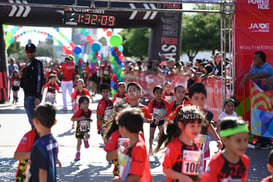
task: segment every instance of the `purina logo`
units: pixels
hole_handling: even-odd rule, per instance
[[[253,5],[257,4],[257,8],[263,10],[269,10],[270,9],[269,4],[269,0],[248,0],[248,4],[253,4]]]
[[[268,23],[250,23],[249,27],[247,28],[252,32],[269,32],[270,28],[270,24]]]

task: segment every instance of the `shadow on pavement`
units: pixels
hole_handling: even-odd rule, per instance
[[[57,136],[57,137],[61,137],[73,135],[75,134],[75,131],[71,129],[67,131],[58,135]]]
[[[15,181],[16,169],[17,171],[17,165],[16,168],[10,166],[15,166],[13,165],[17,162],[12,158],[0,158],[0,171],[1,181],[4,182]]]

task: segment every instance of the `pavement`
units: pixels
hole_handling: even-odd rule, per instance
[[[76,162],[74,161],[76,150],[76,140],[74,135],[75,131],[72,129],[72,123],[70,119],[73,114],[71,102],[68,105],[68,112],[61,111],[62,105],[62,95],[57,93],[57,102],[56,107],[58,111],[56,116],[57,120],[57,124],[51,129],[59,144],[59,158],[62,163],[62,167],[58,168],[57,175],[58,181],[64,182],[75,181],[111,181],[112,177],[113,165],[108,163],[105,158],[106,154],[103,148],[103,142],[100,135],[97,134],[96,127],[96,122],[92,122],[90,133],[91,136],[89,141],[90,147],[87,149],[82,146],[81,151],[81,160]],[[0,181],[3,182],[14,181],[17,168],[18,162],[13,159],[13,155],[20,140],[24,134],[31,129],[23,105],[23,92],[19,90],[19,101],[16,105],[9,102],[0,105]],[[270,150],[247,149],[247,154],[251,160],[248,175],[248,181],[253,182],[259,182],[264,177],[269,175],[266,168],[267,156]],[[159,153],[155,156],[150,158],[150,164],[153,181],[165,181],[166,178],[162,171],[162,161],[164,157],[164,153]],[[93,111],[92,116],[93,121],[96,121],[96,111],[97,103],[101,96],[97,95],[94,97],[95,103],[91,103],[89,108]],[[144,124],[144,131],[147,144],[148,147],[149,129],[149,124]],[[215,142],[211,142],[210,147],[213,155],[217,151]]]

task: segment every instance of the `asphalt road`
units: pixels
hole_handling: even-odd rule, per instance
[[[57,102],[56,106],[58,110],[57,115],[57,124],[51,129],[59,144],[59,159],[61,160],[63,167],[58,169],[57,173],[58,181],[68,182],[69,181],[111,181],[112,175],[113,165],[109,164],[105,159],[105,153],[103,149],[103,142],[101,138],[97,133],[96,128],[96,122],[91,123],[90,140],[89,139],[90,147],[86,150],[82,145],[81,154],[81,160],[76,162],[74,160],[76,149],[76,140],[74,136],[74,130],[71,129],[72,123],[70,119],[73,114],[71,104],[69,106],[69,111],[65,112],[61,111],[62,104],[61,93],[57,97]],[[13,159],[13,154],[23,134],[30,130],[30,126],[23,105],[23,94],[21,90],[19,93],[19,102],[15,105],[8,102],[0,105],[0,181],[14,181],[17,168],[18,162]],[[247,154],[251,160],[248,175],[248,182],[259,182],[264,177],[269,175],[266,165],[267,156],[270,150],[247,149]],[[160,153],[154,157],[150,157],[150,164],[152,176],[154,181],[165,181],[166,178],[162,172],[162,168],[161,164],[164,156],[163,153]],[[95,98],[96,102],[89,105],[93,112],[92,118],[95,122],[96,120],[95,110],[97,106],[97,101],[101,98],[98,94]],[[145,138],[149,138],[149,125],[145,124],[144,128]],[[215,142],[211,142],[210,146],[212,151],[216,151],[216,147]]]

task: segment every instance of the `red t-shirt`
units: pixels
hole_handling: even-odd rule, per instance
[[[92,112],[92,110],[88,109],[88,111],[86,112],[81,109],[80,109],[75,113],[73,114],[72,119],[74,118],[78,118],[82,116],[84,116],[88,119],[91,118]]]
[[[153,109],[163,109],[167,114],[168,107],[169,109],[169,104],[166,100],[162,99],[161,102],[156,102],[155,99],[152,99],[149,103],[148,107],[150,114],[151,112],[154,116],[155,114],[154,112],[156,111]]]
[[[110,64],[105,64],[107,65],[104,64],[102,65],[101,66],[102,74],[102,78],[105,79],[110,79],[111,77],[112,72],[112,68]]]
[[[240,157],[240,161],[235,164],[230,163],[230,162],[225,159],[221,152],[219,152],[213,156],[209,164],[205,173],[202,178],[201,182],[223,181],[228,179],[228,181],[237,180],[242,180],[242,182],[246,182],[247,180],[247,173],[249,165],[249,160],[248,156],[244,154]]]
[[[177,106],[182,105],[186,105],[184,106],[189,105],[190,105],[190,102],[185,98],[184,98],[181,104],[176,104],[176,100],[174,100],[171,104],[170,102],[169,109],[168,115],[169,114],[174,111],[176,110]]]
[[[263,179],[262,180],[261,182],[271,182],[272,178],[272,176],[269,176]]]
[[[90,97],[91,97],[91,96],[88,90],[84,88],[83,89],[81,92],[79,89],[76,89],[71,95],[72,98],[76,99],[78,95],[79,96],[85,95]]]
[[[120,134],[119,130],[116,130],[116,131],[112,133],[105,146],[104,149],[106,152],[111,151],[113,151],[117,149],[118,147],[118,140],[120,136]]]
[[[172,169],[177,172],[182,173],[183,170],[182,170],[184,162],[183,153],[185,150],[190,151],[199,151],[199,146],[196,140],[195,142],[195,139],[192,146],[187,145],[183,143],[177,138],[174,138],[168,145],[166,151],[164,160],[162,165],[164,167]],[[193,179],[193,180],[198,178],[198,176],[196,175],[187,175]],[[166,182],[172,182],[173,179],[167,177]],[[201,152],[200,154],[200,159],[201,157]]]
[[[144,117],[148,119],[152,119],[152,116],[147,106],[144,105],[140,103],[140,104],[137,106],[141,108],[144,114]]]
[[[32,129],[23,136],[15,152],[15,153],[20,152],[31,152],[32,147],[35,140],[39,138],[39,137],[36,132],[35,129]],[[16,176],[21,175],[23,175],[25,172],[26,167],[22,167],[25,169],[20,169],[21,163],[22,162],[26,163],[25,162],[25,160],[23,161],[20,160],[19,162],[17,171]],[[21,174],[18,174],[19,173]]]
[[[50,81],[46,83],[43,87],[44,88],[48,88],[48,92],[55,93],[56,93],[56,89],[59,93],[60,89],[60,88],[58,84],[57,83],[53,84],[52,85]]]
[[[168,102],[172,102],[174,99],[174,93],[172,90],[169,94],[167,93],[165,92],[167,91],[163,91],[162,98],[163,99],[167,100]]]
[[[104,124],[105,121],[109,121],[111,118],[113,111],[113,101],[110,99],[106,101],[107,100],[102,99],[100,100],[99,100],[97,108],[97,114],[101,115],[101,119]]]
[[[140,182],[152,182],[152,177],[150,171],[150,167],[147,152],[146,146],[144,141],[142,137],[140,135],[140,138],[138,142],[132,147],[127,149],[126,155],[130,156],[131,158],[131,164],[129,174],[134,175],[140,176],[141,178],[137,181]]]
[[[63,71],[62,81],[71,81],[73,78],[73,74],[75,70],[75,67],[73,62],[68,62],[70,63],[66,63],[62,64],[61,71],[62,73]]]

